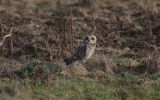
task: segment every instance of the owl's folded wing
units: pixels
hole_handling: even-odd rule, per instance
[[[79,46],[76,50],[72,56],[64,60],[67,65],[71,64],[75,61],[80,60],[84,58],[86,54],[86,47],[88,47],[84,44],[83,44]]]
[[[76,50],[73,56],[74,59],[77,60],[83,59],[86,55],[87,46],[84,44],[83,44],[79,46]]]

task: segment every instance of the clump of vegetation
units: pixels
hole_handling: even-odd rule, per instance
[[[23,79],[31,79],[35,81],[40,81],[44,83],[45,82],[51,81],[51,80],[55,78],[55,75],[57,75],[59,70],[59,66],[53,63],[47,62],[42,63],[41,61],[41,63],[34,59],[32,59],[26,67],[20,69],[15,72],[17,76]]]

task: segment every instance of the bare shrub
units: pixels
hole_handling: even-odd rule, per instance
[[[154,51],[154,52],[148,56],[148,59],[146,61],[146,73],[153,74],[159,71],[158,65],[159,66],[158,64],[159,60],[158,62],[160,54],[158,50],[157,49],[156,47]]]

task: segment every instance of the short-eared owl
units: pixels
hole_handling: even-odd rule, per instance
[[[95,35],[92,34],[90,35],[85,36],[85,37],[82,42],[71,56],[71,57],[68,58],[64,60],[67,66],[68,65],[73,63],[73,62],[81,60],[81,61],[86,62],[86,60],[90,58],[94,52],[96,48],[96,45],[97,39]]]

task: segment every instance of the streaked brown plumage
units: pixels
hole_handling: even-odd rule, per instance
[[[91,58],[91,57],[93,54],[96,48],[96,45],[97,39],[95,35],[87,35],[83,40],[82,44],[80,44],[78,48],[77,48],[73,54],[74,55],[70,55],[72,56],[64,60],[67,66],[68,65],[73,63],[73,62],[81,60],[81,61],[86,62],[87,59]]]

